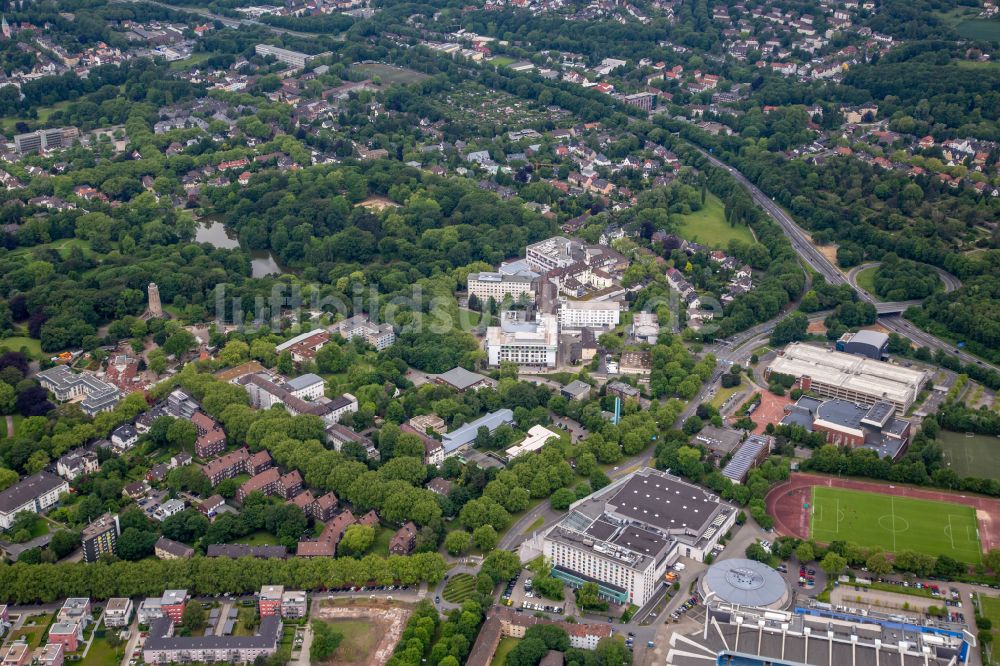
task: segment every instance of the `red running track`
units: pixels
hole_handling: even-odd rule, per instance
[[[883,494],[891,494],[904,497],[947,502],[973,507],[976,511],[980,542],[984,552],[1000,546],[1000,499],[913,487],[848,479],[803,473],[793,473],[789,480],[771,489],[765,499],[768,514],[774,518],[776,530],[779,534],[804,539],[809,539],[809,512],[804,505],[810,501],[812,488],[820,485]]]

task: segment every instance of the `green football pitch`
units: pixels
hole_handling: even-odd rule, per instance
[[[910,550],[935,556],[946,555],[960,561],[972,564],[981,564],[981,552],[975,510],[971,507],[957,504],[821,486],[815,486],[812,491],[812,501],[810,510],[811,537],[820,542],[849,541],[864,547],[879,547],[890,552]]]

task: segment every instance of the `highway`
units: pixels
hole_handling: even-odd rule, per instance
[[[836,285],[847,284],[854,288],[862,299],[876,306],[880,324],[891,331],[909,338],[916,343],[934,350],[941,349],[959,358],[962,362],[979,365],[1000,372],[1000,368],[959,349],[903,320],[899,314],[911,305],[919,305],[919,301],[908,301],[893,303],[880,303],[869,294],[855,285],[814,246],[805,233],[780,206],[776,204],[739,171],[699,147],[693,146],[713,165],[726,170],[747,189],[754,201],[764,209],[780,226],[788,238],[797,254],[830,283]],[[947,288],[958,288],[957,279],[945,272],[942,276]]]

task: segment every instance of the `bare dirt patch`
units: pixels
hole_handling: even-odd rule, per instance
[[[401,206],[399,204],[385,197],[379,196],[373,196],[361,202],[357,205],[379,212],[380,212],[387,208],[397,208]]]
[[[324,663],[328,666],[381,666],[389,660],[402,634],[411,612],[407,606],[382,601],[343,600],[349,601],[349,605],[337,604],[324,605],[315,612],[314,619],[328,622],[344,635],[344,639],[330,660]]]

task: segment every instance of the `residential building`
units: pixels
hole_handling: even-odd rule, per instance
[[[198,434],[195,444],[195,454],[203,460],[220,454],[224,451],[227,441],[226,433],[215,420],[203,412],[199,411],[192,415],[191,420],[198,430]]]
[[[284,587],[280,585],[263,585],[258,595],[258,611],[261,618],[274,615],[281,616],[282,597],[284,593]]]
[[[156,619],[163,617],[162,605],[162,601],[161,597],[149,597],[140,602],[137,613],[137,618],[140,625],[150,625]]]
[[[84,475],[98,472],[100,468],[98,457],[96,452],[79,449],[65,454],[58,459],[56,465],[57,474],[69,481],[75,480],[77,478]]]
[[[563,300],[560,304],[558,312],[558,319],[560,327],[564,329],[579,329],[583,328],[604,329],[610,329],[616,327],[620,321],[621,303],[613,300],[601,301],[575,301]]]
[[[178,559],[185,559],[193,557],[194,553],[194,549],[182,543],[161,536],[154,545],[154,553],[157,558],[165,560]]]
[[[514,425],[513,413],[510,409],[502,408],[461,426],[451,432],[444,435],[442,442],[445,457],[450,457],[462,452],[473,444],[480,428],[484,427],[492,434],[500,425]]]
[[[334,493],[328,491],[328,493],[316,499],[312,509],[314,520],[324,523],[332,519],[338,507],[338,499]]]
[[[307,617],[307,596],[305,592],[300,590],[287,590],[282,593],[281,610],[281,617],[287,619],[295,619]]]
[[[528,628],[535,625],[551,625],[558,626],[566,632],[570,640],[570,647],[593,650],[601,639],[610,638],[613,633],[611,625],[604,623],[571,623],[551,620],[505,607],[494,606],[487,611],[486,619],[468,656],[465,666],[488,666],[495,661],[495,654],[502,638],[520,639],[524,637]],[[558,661],[551,660],[552,650],[540,661],[539,666],[562,664],[561,653],[555,653],[561,657]]]
[[[47,639],[49,643],[60,644],[67,653],[75,652],[83,641],[83,625],[79,623],[73,622],[57,621],[49,627]]]
[[[522,441],[506,450],[506,456],[508,460],[512,460],[522,455],[535,452],[541,450],[545,443],[553,439],[559,440],[561,435],[541,425],[534,425],[529,430],[526,436]]]
[[[417,527],[413,522],[407,522],[391,537],[389,547],[389,553],[393,555],[407,555],[411,554],[415,546]]]
[[[120,533],[120,528],[117,515],[106,513],[89,524],[81,531],[81,537],[83,552],[83,561],[88,562],[95,562],[102,556],[115,555],[117,546],[117,539]]]
[[[85,627],[92,621],[92,608],[90,599],[86,597],[71,597],[66,599],[57,614],[57,621],[71,623],[75,623]]]
[[[560,389],[560,394],[570,400],[582,400],[588,397],[592,388],[589,384],[580,380],[574,380],[567,384]]]
[[[330,333],[324,329],[315,329],[296,336],[276,346],[275,351],[278,356],[286,351],[291,354],[292,359],[296,364],[314,360],[319,349],[330,341]]]
[[[158,506],[152,514],[155,519],[161,522],[172,516],[184,511],[185,504],[184,500],[178,499],[169,499]]]
[[[765,371],[765,378],[770,378],[772,374],[778,373],[794,377],[803,391],[811,391],[821,397],[840,399],[866,406],[870,406],[880,401],[888,402],[901,413],[905,413],[914,402],[923,386],[929,381],[929,373],[923,370],[907,368],[857,355],[825,349],[800,343],[791,343],[771,364]]]
[[[30,646],[25,642],[14,642],[8,646],[0,663],[0,666],[26,666],[32,663],[32,654]]]
[[[344,414],[358,411],[357,399],[352,394],[345,394],[335,399],[329,399],[323,396],[311,401],[297,395],[288,384],[280,384],[275,381],[277,378],[264,373],[240,376],[235,382],[244,387],[250,396],[252,406],[258,409],[268,409],[280,403],[291,415],[307,414],[321,417],[327,423],[337,423]],[[293,384],[301,395],[307,395],[312,393],[316,390],[312,384]]]
[[[210,519],[213,519],[220,511],[225,504],[225,499],[220,495],[213,495],[201,502],[198,508],[201,513]]]
[[[63,402],[82,397],[80,405],[84,412],[91,416],[113,409],[122,396],[118,388],[101,380],[89,373],[74,373],[67,365],[57,365],[51,368],[38,372],[37,377],[42,387],[52,392],[56,399]]]
[[[535,292],[533,286],[533,281],[530,277],[518,275],[509,275],[496,272],[469,273],[467,287],[469,297],[475,296],[483,305],[491,299],[497,304],[502,304],[508,296],[515,302],[525,299],[530,303],[535,301]]]
[[[187,602],[190,597],[185,589],[175,589],[171,590],[165,590],[161,598],[161,611],[163,615],[175,622],[180,622]]]
[[[16,514],[25,511],[39,514],[57,503],[61,494],[69,491],[69,485],[64,479],[44,471],[25,478],[12,486],[0,492],[0,529],[9,529],[13,524]]]
[[[103,622],[106,627],[126,627],[130,624],[133,611],[133,604],[131,598],[110,598],[106,605],[103,617]]]
[[[65,650],[62,644],[56,643],[46,643],[43,647],[38,650],[34,658],[34,663],[40,666],[63,666],[65,658]]]
[[[295,495],[291,500],[292,504],[300,508],[307,517],[311,517],[313,514],[313,509],[316,500],[312,492],[307,489]]]
[[[568,515],[542,537],[544,556],[553,563],[553,576],[578,587],[587,582],[596,582],[602,597],[619,604],[630,603],[641,607],[650,599],[659,587],[667,568],[682,556],[702,561],[734,523],[737,511],[708,491],[673,476],[648,468],[643,468],[571,505]]]
[[[214,635],[181,637],[174,635],[174,621],[166,617],[154,621],[150,628],[149,634],[143,646],[143,659],[146,663],[159,664],[199,662],[236,663],[250,663],[260,658],[267,658],[277,652],[282,633],[282,623],[280,617],[270,616],[262,619],[255,636],[218,636]]]
[[[325,391],[325,380],[313,373],[308,373],[289,380],[285,383],[285,387],[295,396],[301,399],[309,401],[314,401],[324,397]]]
[[[557,364],[558,344],[558,322],[554,315],[538,314],[536,320],[528,322],[523,311],[505,311],[500,314],[501,325],[488,327],[486,335],[486,348],[489,366],[497,367],[502,362],[512,362],[518,365],[540,367],[553,367]]]
[[[272,467],[252,477],[240,486],[237,492],[235,499],[238,503],[242,503],[252,492],[259,492],[265,495],[272,495],[279,494],[281,476],[280,471],[276,468]]]
[[[616,381],[614,382],[609,382],[606,386],[606,393],[609,395],[617,396],[623,400],[630,399],[639,400],[641,396],[641,392],[638,389],[623,382]]]
[[[348,318],[335,325],[335,329],[343,337],[348,340],[358,337],[363,339],[377,350],[381,351],[393,345],[395,341],[395,335],[393,327],[388,323],[379,324],[373,323],[367,315],[360,314]]]
[[[473,372],[459,366],[440,374],[432,376],[434,382],[441,385],[448,386],[460,392],[470,391],[477,391],[483,388],[496,388],[497,382],[491,378],[481,374]],[[415,425],[418,429],[420,425]]]
[[[129,451],[137,442],[139,437],[139,433],[133,425],[129,424],[123,424],[112,431],[111,440],[112,446],[119,452]]]
[[[303,557],[323,556],[330,557],[335,555],[337,546],[347,528],[356,522],[352,511],[346,510],[327,522],[322,533],[318,539],[302,540],[298,542],[297,555]]]
[[[177,418],[192,419],[199,410],[199,405],[184,391],[178,388],[172,391],[169,395],[166,402],[166,413]]]
[[[251,455],[246,448],[241,448],[211,461],[203,466],[202,470],[213,487],[217,486],[221,481],[235,477],[241,474],[255,475],[271,467],[273,462],[269,453],[265,449]]]
[[[15,150],[21,155],[32,153],[42,150],[48,150],[70,146],[79,135],[79,130],[74,127],[65,127],[40,130],[33,132],[15,135],[14,140]]]
[[[435,477],[427,483],[427,489],[443,497],[447,497],[453,486],[452,482],[442,477]]]

